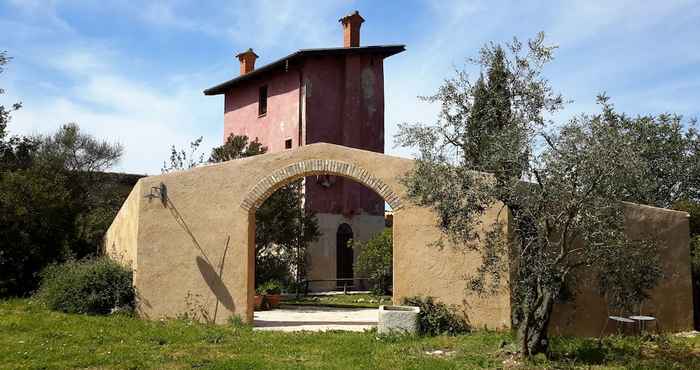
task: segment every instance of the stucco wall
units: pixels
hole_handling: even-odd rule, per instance
[[[445,236],[436,228],[437,220],[434,213],[430,209],[417,208],[395,210],[393,215],[394,241],[394,298],[420,295],[437,297],[442,302],[461,307],[470,324],[479,328],[501,329],[510,327],[510,295],[506,280],[497,294],[483,298],[466,293],[467,282],[466,277],[475,272],[481,263],[481,256],[476,252],[470,252],[460,247],[456,247],[445,240],[445,245],[441,248],[433,244]],[[507,225],[507,212],[497,205],[485,212],[482,218],[483,225],[492,225],[497,220]],[[395,271],[401,271],[400,275]]]
[[[139,228],[129,232],[137,234],[137,251],[139,278],[135,282],[139,295],[139,312],[147,318],[174,317],[185,312],[206,313],[210,318],[222,323],[233,314],[250,321],[253,314],[254,274],[254,208],[278,187],[299,177],[323,173],[352,177],[379,192],[394,209],[394,298],[397,302],[405,296],[430,294],[449,303],[461,304],[474,325],[498,328],[508,324],[509,312],[507,292],[484,300],[473,299],[464,295],[462,277],[479,261],[473,256],[448,248],[441,250],[429,244],[441,235],[436,228],[432,211],[416,207],[404,200],[404,189],[398,178],[412,168],[414,161],[330,144],[313,144],[290,151],[267,154],[179,172],[144,178],[140,183],[142,189],[166,184],[169,201],[166,207],[158,200],[141,199],[137,214],[121,214],[115,221],[114,228],[122,228],[128,218],[139,217]],[[107,246],[113,243],[115,234],[107,234]],[[492,211],[485,217],[496,217]]]
[[[412,160],[328,144],[312,144],[294,150],[268,154],[201,167],[186,171],[144,178],[139,181],[106,235],[106,250],[113,256],[121,255],[109,250],[126,251],[137,271],[135,282],[139,295],[139,313],[150,318],[173,317],[186,312],[205,314],[217,322],[225,322],[230,315],[239,315],[250,322],[253,312],[254,276],[254,213],[256,206],[279,187],[298,178],[320,174],[330,174],[352,178],[373,189],[391,205],[394,211],[394,300],[399,303],[404,296],[430,295],[445,303],[459,305],[473,326],[505,329],[510,326],[510,296],[506,281],[497,295],[481,298],[465,293],[466,277],[475,272],[481,262],[480,254],[446,244],[442,249],[433,244],[443,236],[436,226],[436,218],[432,210],[415,206],[405,198],[405,190],[399,178],[415,165]],[[658,317],[663,330],[684,330],[692,327],[692,307],[688,239],[688,220],[685,213],[635,205],[626,205],[626,223],[630,237],[653,231],[665,242],[663,255],[665,278],[642,311]],[[574,304],[556,306],[552,328],[557,333],[597,336],[607,315],[606,306],[590,286],[579,285],[588,288],[580,292]],[[507,225],[507,212],[496,206],[484,214],[482,223],[488,226],[498,220]],[[147,190],[164,183],[167,188],[169,202],[164,206],[159,199],[144,199]]]
[[[346,222],[353,229],[353,240],[357,242],[365,242],[370,239],[374,235],[383,231],[385,227],[385,221],[383,216],[367,215],[368,214],[355,215],[349,218],[338,214],[325,214],[317,214],[319,230],[322,234],[317,242],[312,243],[308,248],[309,264],[308,274],[310,279],[315,280],[320,280],[335,279],[337,275],[336,254],[337,250],[336,245],[336,236],[339,225]],[[336,289],[336,282],[318,282],[310,285],[310,290],[315,291],[326,291]],[[353,255],[355,262],[360,252],[359,249],[355,251]],[[355,269],[355,277],[364,277],[358,273]]]
[[[380,55],[365,55],[331,56],[307,59],[303,68],[303,81],[305,94],[305,143],[326,142],[380,153],[384,153],[384,104],[383,59]],[[354,182],[339,178],[331,188],[323,188],[314,179],[306,182],[307,201],[310,207],[320,213],[331,213],[358,214],[363,212],[375,215],[383,215],[384,207],[383,200],[373,192]]]
[[[368,55],[328,56],[306,59],[302,65],[294,65],[287,70],[270,73],[231,89],[225,94],[224,125],[224,141],[230,134],[245,135],[252,140],[257,138],[272,153],[283,151],[285,140],[292,139],[292,147],[313,143],[324,142],[379,152],[384,152],[384,112],[383,57],[379,55]],[[384,210],[383,201],[372,192],[357,184],[338,177],[331,188],[323,188],[313,178],[306,182],[307,205],[319,213],[333,213],[358,214],[363,212],[381,216]],[[258,88],[264,85],[268,85],[267,115],[258,117]],[[300,93],[300,82],[304,86]]]
[[[678,331],[691,330],[693,326],[693,310],[690,263],[688,213],[628,203],[625,203],[625,220],[626,234],[631,238],[656,238],[661,248],[661,258],[664,277],[656,288],[652,290],[650,299],[643,303],[641,313],[657,317],[661,331]],[[580,274],[577,278],[578,288],[573,301],[555,306],[550,330],[556,334],[591,336],[599,335],[605,326],[609,315],[618,315],[618,312],[608,312],[607,305],[603,298],[596,292],[596,278],[591,274]],[[615,332],[616,326],[611,321],[607,327],[607,333]],[[650,329],[655,330],[655,325],[651,324]]]
[[[137,271],[137,244],[140,203],[142,198],[141,189],[141,182],[138,181],[124,202],[113,222],[106,233],[104,249],[105,253],[113,259],[120,262],[125,265]]]
[[[284,72],[277,72],[266,75],[264,79],[254,79],[225,93],[224,116],[224,141],[230,134],[247,135],[252,141],[256,138],[267,147],[269,152],[278,152],[285,149],[285,140],[291,139],[293,148],[299,146],[299,72],[295,70]],[[259,88],[264,85],[268,85],[267,113],[259,118],[258,111]]]

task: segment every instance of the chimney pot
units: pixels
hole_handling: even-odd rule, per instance
[[[240,74],[243,75],[248,73],[254,70],[255,62],[258,57],[258,55],[253,52],[252,48],[250,48],[245,51],[236,55],[240,62]]]
[[[339,21],[342,25],[343,29],[344,43],[344,47],[360,47],[360,28],[364,20],[356,9],[355,11],[341,18]]]

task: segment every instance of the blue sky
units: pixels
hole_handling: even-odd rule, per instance
[[[463,1],[219,1],[120,1],[0,0],[0,50],[6,50],[14,59],[0,78],[0,84],[8,93],[0,97],[2,105],[21,100],[25,107],[14,115],[10,128],[13,133],[50,133],[65,122],[77,122],[88,133],[124,144],[126,152],[116,171],[157,174],[172,144],[183,146],[198,136],[204,136],[204,150],[222,143],[223,97],[205,97],[201,90],[238,75],[237,53],[251,46],[259,56],[258,67],[301,48],[342,46],[342,33],[337,19],[356,8],[364,17],[362,45],[406,43],[408,51],[385,60],[386,152],[409,157],[411,151],[393,147],[392,137],[399,122],[434,122],[436,107],[417,101],[416,96],[429,94],[484,43],[490,41],[505,42],[516,36],[524,40],[543,30],[549,42],[560,46],[546,72],[554,87],[573,102],[557,118],[562,120],[578,113],[596,111],[595,95],[605,90],[619,110],[632,114],[675,112],[687,117],[700,116],[700,1]]]

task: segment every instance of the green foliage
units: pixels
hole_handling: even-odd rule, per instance
[[[403,299],[403,304],[420,308],[419,319],[419,329],[421,334],[430,336],[441,335],[455,335],[465,333],[470,331],[468,324],[462,315],[456,312],[455,308],[436,301],[431,297],[409,297]]]
[[[654,242],[642,240],[636,243],[631,243],[612,250],[606,254],[606,258],[598,259],[599,267],[598,290],[605,297],[610,308],[614,309],[617,314],[636,314],[640,312],[640,307],[645,300],[649,298],[649,293],[663,276],[662,266],[657,246]]]
[[[7,109],[4,105],[0,105],[0,143],[4,143],[7,134],[6,129],[7,123],[10,121],[12,112],[21,108],[21,103],[15,103]],[[0,51],[0,74],[4,71],[5,65],[7,65],[12,58],[8,56],[6,51]],[[4,94],[5,90],[0,87],[0,95]],[[4,152],[5,148],[3,144],[0,148]]]
[[[69,258],[80,258],[97,253],[100,249],[103,235],[121,204],[123,187],[117,179],[108,177],[104,172],[117,162],[123,152],[120,145],[102,141],[81,133],[77,125],[72,123],[64,125],[54,134],[49,136],[40,135],[31,137],[8,137],[5,131],[10,112],[3,107],[0,129],[0,222],[3,226],[0,230],[0,296],[27,295],[37,287],[39,270],[51,263],[64,261]],[[0,65],[7,61],[3,53]]]
[[[674,114],[666,114],[631,117],[624,114],[613,112],[611,105],[604,110],[605,119],[614,125],[618,135],[622,136],[633,145],[643,165],[628,173],[628,178],[621,180],[626,182],[626,199],[634,202],[666,208],[672,208],[677,203],[700,201],[700,134],[697,129],[695,119],[684,122],[681,116]]]
[[[34,168],[7,172],[0,175],[0,224],[4,225],[0,229],[0,296],[26,295],[37,287],[39,272],[48,264],[65,259],[72,254],[67,233],[73,226],[70,217],[63,212],[71,207],[67,180],[58,173],[52,179]]]
[[[165,161],[161,170],[164,173],[186,170],[199,166],[205,163],[218,163],[236,159],[243,158],[265,153],[268,149],[256,140],[250,143],[247,136],[231,134],[223,145],[212,149],[209,159],[205,162],[205,154],[199,152],[204,137],[200,137],[191,142],[188,150],[182,149],[177,149],[173,144],[170,149],[171,153],[169,161]]]
[[[306,250],[309,244],[318,239],[320,235],[317,220],[313,212],[302,208],[303,201],[302,182],[299,180],[283,186],[267,198],[256,210],[256,283],[264,282],[270,280],[278,280],[287,284],[302,282],[305,275],[306,261]],[[257,141],[250,142],[246,136],[230,134],[224,145],[214,148],[209,159],[210,164],[229,160],[243,158],[265,153],[268,149]],[[294,272],[294,276],[290,276],[290,272]]]
[[[0,104],[0,173],[19,168],[27,168],[31,162],[31,153],[35,147],[35,143],[30,138],[15,136],[8,136],[7,130],[7,126],[11,119],[11,113],[21,108],[21,103],[14,103],[8,107]],[[5,51],[0,51],[0,75],[4,70],[5,66],[12,58],[8,56]],[[0,87],[0,96],[4,94],[5,90]],[[0,287],[0,296],[3,290]]]
[[[331,295],[312,295],[302,296],[298,298],[289,299],[285,300],[285,305],[317,306],[324,307],[351,308],[355,308],[359,307],[366,308],[377,308],[381,305],[390,305],[393,297],[370,294],[333,294]]]
[[[209,160],[210,163],[218,163],[235,159],[248,157],[260,154],[264,154],[268,149],[256,140],[249,142],[247,136],[230,134],[223,146],[213,148]]]
[[[461,139],[464,155],[465,166],[472,169],[486,171],[498,169],[490,161],[494,156],[494,150],[499,150],[499,144],[495,141],[498,133],[510,122],[511,90],[509,86],[510,73],[506,65],[506,55],[502,47],[497,46],[488,50],[489,56],[486,79],[481,75],[473,87],[473,105],[461,113],[468,118],[464,133]],[[469,89],[470,82],[465,74],[458,72],[457,77],[446,84],[451,88]],[[449,93],[441,96],[442,100],[449,101],[449,106],[460,106],[459,100],[462,98],[459,94],[451,95],[455,100],[450,102]]]
[[[163,173],[186,170],[199,166],[205,162],[203,153],[198,153],[201,144],[204,138],[200,136],[189,144],[189,151],[182,149],[178,150],[173,144],[170,149],[171,153],[169,160],[169,163],[164,161],[161,171]]]
[[[31,152],[35,149],[35,144],[30,138],[14,136],[8,136],[7,130],[7,126],[11,119],[11,113],[21,108],[21,103],[14,103],[9,107],[0,104],[0,174],[19,168],[27,168],[31,163]],[[4,70],[5,66],[12,58],[8,56],[6,51],[0,51],[0,75]],[[0,95],[4,94],[5,90],[0,87]]]
[[[256,288],[256,292],[259,294],[268,294],[272,295],[281,294],[282,290],[282,286],[280,282],[275,280],[271,280],[265,282],[261,284]]]
[[[458,71],[456,77],[447,80],[428,101],[440,104],[441,108],[436,125],[402,124],[397,139],[402,145],[419,149],[415,169],[405,177],[408,194],[417,204],[435,208],[440,226],[455,244],[482,253],[482,265],[476,276],[470,277],[470,285],[480,294],[491,294],[503,281],[509,248],[518,257],[513,267],[514,321],[519,328],[519,349],[527,355],[546,350],[546,327],[553,302],[568,271],[552,263],[557,257],[556,248],[570,242],[570,237],[560,239],[566,243],[549,240],[557,231],[542,229],[544,212],[553,212],[556,206],[566,207],[565,203],[553,194],[537,192],[538,187],[523,185],[522,177],[537,179],[532,168],[535,137],[546,122],[545,115],[558,111],[563,106],[563,97],[552,92],[548,82],[542,75],[542,66],[552,59],[553,47],[545,45],[543,33],[523,46],[517,39],[505,46],[491,44],[481,48],[479,58],[469,60],[487,72],[487,78],[472,82],[466,72]],[[481,225],[481,216],[498,201],[507,206],[513,220],[513,229],[522,248],[507,244],[501,230],[503,225]],[[483,226],[489,237],[482,239],[480,233]],[[556,183],[546,190],[558,190]],[[491,175],[476,171],[489,171]]]
[[[241,330],[252,330],[252,325],[245,323],[243,319],[240,315],[233,315],[229,317],[228,321],[229,325],[236,329]]]
[[[664,340],[639,337],[605,337],[600,345],[597,338],[571,338],[553,337],[549,359],[539,363],[513,361],[502,349],[503,344],[511,341],[510,332],[476,331],[467,335],[447,336],[429,336],[377,337],[376,332],[305,332],[253,331],[247,326],[209,325],[179,320],[146,320],[118,315],[102,316],[74,315],[48,311],[28,300],[0,300],[0,369],[40,368],[159,369],[184,368],[239,369],[278,369],[301,368],[336,369],[473,369],[481,368],[556,369],[700,369],[699,338],[668,337]],[[434,354],[439,349],[443,354]]]
[[[473,61],[488,73],[473,83],[464,71],[446,81],[428,101],[440,104],[441,110],[436,125],[403,124],[397,137],[401,145],[419,149],[415,168],[405,179],[409,196],[420,205],[434,207],[441,227],[453,243],[481,253],[482,263],[468,284],[477,294],[492,294],[502,283],[507,271],[513,294],[513,323],[518,328],[519,352],[527,356],[547,351],[549,318],[555,301],[563,299],[566,288],[576,290],[577,280],[571,277],[582,270],[597,274],[601,290],[615,306],[630,306],[640,302],[661,277],[657,243],[652,234],[636,241],[626,238],[623,222],[623,199],[664,207],[684,198],[697,199],[700,162],[698,133],[692,128],[684,129],[679,116],[666,115],[631,118],[616,112],[605,95],[597,97],[602,113],[575,117],[565,124],[555,124],[544,118],[561,109],[565,100],[553,91],[542,73],[544,65],[551,60],[554,47],[546,46],[542,33],[525,47],[517,40],[506,46],[491,44],[481,49],[480,58]],[[498,204],[506,206],[500,211],[509,213],[509,231],[515,237],[505,238],[502,224],[482,225],[481,220],[486,211]],[[509,270],[505,266],[510,256],[515,256]],[[638,265],[629,263],[634,258],[644,259]]]
[[[393,249],[393,237],[391,228],[387,228],[381,232],[375,235],[365,243],[353,243],[352,247],[360,251],[355,264],[355,267],[358,273],[369,278],[373,293],[378,295],[390,293],[392,287]]]
[[[294,284],[294,280],[290,275],[290,264],[285,257],[272,254],[263,255],[259,254],[256,256],[255,275],[255,281],[258,286],[263,282],[274,280],[283,282],[286,285],[290,285]]]
[[[117,310],[132,310],[134,306],[135,292],[132,285],[132,274],[131,270],[120,265],[107,257],[74,261],[48,266],[41,274],[41,284],[36,297],[50,309],[68,313],[99,314],[108,314]]]
[[[306,253],[308,246],[320,236],[317,220],[314,211],[303,209],[303,183],[299,180],[282,187],[267,198],[256,210],[256,282],[263,282],[271,278],[277,279],[287,283],[302,281],[306,274]],[[284,276],[275,276],[272,272],[284,272]],[[289,277],[290,267],[294,275]],[[285,272],[283,266],[287,267]]]
[[[26,295],[36,288],[38,281],[38,274],[47,264],[63,261],[70,257],[79,258],[96,253],[100,248],[103,235],[123,200],[120,184],[112,178],[107,178],[103,172],[117,162],[122,152],[121,146],[97,140],[89,135],[82,134],[76,124],[63,125],[54,135],[28,137],[8,136],[6,131],[11,112],[22,106],[18,103],[8,108],[0,105],[0,226],[0,296]],[[5,52],[0,52],[0,72],[10,59]]]

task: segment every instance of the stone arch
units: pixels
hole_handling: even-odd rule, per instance
[[[358,182],[371,189],[383,198],[395,211],[401,208],[401,201],[399,197],[388,185],[365,169],[357,165],[336,160],[324,159],[314,159],[301,161],[281,168],[268,175],[256,183],[247,193],[240,205],[245,210],[250,212],[259,206],[262,202],[279,188],[291,182],[303,177],[317,175],[334,175],[344,177]]]

